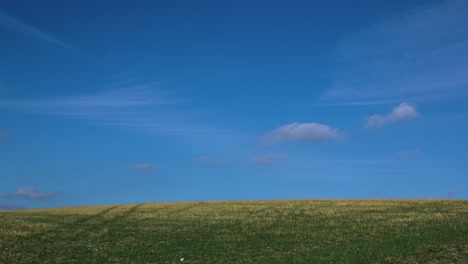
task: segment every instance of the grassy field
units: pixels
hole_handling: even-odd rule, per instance
[[[305,201],[254,201],[220,202],[166,203],[10,211],[0,212],[0,263],[228,263],[468,263],[468,201],[464,200],[309,200]]]

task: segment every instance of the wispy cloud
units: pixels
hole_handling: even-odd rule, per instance
[[[403,159],[414,159],[420,156],[420,151],[416,149],[414,150],[404,150],[400,151],[394,155],[398,158]]]
[[[155,88],[153,84],[145,84],[141,85],[136,85],[102,92],[89,95],[61,97],[27,100],[0,100],[0,107],[7,108],[18,111],[33,113],[72,116],[77,116],[79,111],[84,118],[93,114],[97,114],[101,113],[105,110],[112,112],[119,108],[152,105],[160,105],[168,102],[165,99],[155,94]]]
[[[288,155],[284,154],[268,154],[266,155],[260,156],[256,156],[251,158],[250,161],[251,162],[257,165],[273,165],[288,158]]]
[[[447,198],[452,198],[455,194],[456,192],[452,190],[450,191],[448,191],[447,194]]]
[[[0,210],[9,210],[22,209],[25,207],[17,204],[7,203],[6,203],[0,202]]]
[[[85,95],[14,100],[0,100],[0,108],[21,113],[49,115],[65,118],[78,119],[102,125],[107,125],[166,136],[175,138],[182,141],[204,140],[209,141],[235,141],[239,138],[237,133],[227,129],[221,129],[206,123],[197,116],[203,112],[188,108],[179,103],[162,96],[156,84],[150,83],[142,84],[127,84],[123,87],[113,89],[108,91]]]
[[[142,85],[117,89],[88,95],[44,98],[17,100],[0,100],[0,107],[12,111],[33,114],[41,114],[58,116],[68,118],[79,119],[101,123],[110,124],[135,126],[142,125],[142,119],[149,118],[146,113],[151,110],[155,111],[154,107],[160,107],[166,103],[165,99],[156,95],[151,85]],[[157,123],[157,115],[153,115],[155,120],[146,120]]]
[[[394,108],[389,114],[385,115],[381,115],[375,114],[369,117],[365,125],[365,129],[374,128],[378,128],[397,122],[410,119],[417,118],[418,114],[414,106],[409,105],[409,104],[404,102]]]
[[[8,130],[0,130],[0,142],[7,142],[9,139],[9,134]]]
[[[156,167],[155,167],[148,163],[144,163],[140,164],[136,164],[128,167],[130,168],[128,169],[139,171],[153,172],[158,170],[160,168]]]
[[[3,28],[5,30],[17,33],[27,37],[35,38],[36,39],[62,48],[84,56],[89,56],[79,49],[72,45],[40,30],[18,19],[11,16],[0,11],[0,28]]]
[[[468,15],[468,2],[460,0],[440,1],[432,5],[426,5],[404,15],[397,16],[379,22],[352,34],[344,39],[337,51],[337,71],[331,74],[334,83],[321,99],[325,102],[337,103],[346,102],[350,105],[357,105],[379,103],[384,103],[390,100],[410,100],[415,101],[448,99],[468,95],[466,87],[468,83],[468,26]]]
[[[19,188],[14,192],[8,193],[4,193],[0,194],[0,198],[22,198],[32,200],[41,200],[48,199],[54,197],[54,195],[52,194],[44,193],[40,192],[34,188],[32,187],[21,187],[23,188]]]
[[[230,162],[230,159],[222,157],[210,157],[202,156],[202,157],[197,158],[198,162],[205,164],[226,164]]]
[[[331,139],[337,139],[343,137],[343,133],[336,129],[323,124],[313,123],[302,123],[294,122],[294,123],[286,125],[279,127],[272,131],[265,133],[261,138],[261,142],[266,145],[278,143],[288,141],[302,141],[319,142],[324,142]]]

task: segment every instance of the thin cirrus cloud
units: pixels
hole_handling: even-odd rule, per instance
[[[144,84],[118,88],[103,92],[96,93],[88,95],[76,96],[45,98],[29,100],[0,100],[0,107],[7,108],[23,112],[57,115],[72,116],[78,116],[77,112],[81,112],[84,117],[88,116],[92,113],[98,114],[107,111],[112,112],[119,108],[161,104],[168,103],[164,98],[155,94],[154,89],[154,85],[150,84]]]
[[[2,12],[0,12],[0,28],[3,28],[5,30],[17,33],[27,37],[33,38],[62,48],[84,56],[89,56],[79,49],[70,44],[40,30],[20,20]]]
[[[148,163],[143,163],[141,164],[137,164],[130,166],[129,165],[129,169],[137,171],[153,172],[158,170],[158,167],[155,167]]]
[[[20,187],[22,188],[18,188],[16,191],[9,193],[4,193],[0,194],[0,198],[22,198],[30,200],[41,200],[48,199],[54,197],[54,195],[52,194],[44,193],[39,191],[35,188],[31,187]]]
[[[353,106],[377,104],[387,104],[396,100],[428,101],[441,100],[448,100],[467,96],[468,73],[468,26],[468,15],[468,2],[463,0],[454,0],[450,1],[439,1],[435,4],[425,5],[403,15],[397,16],[384,20],[355,32],[344,38],[336,52],[336,71],[329,74],[332,84],[330,88],[319,100],[323,103],[340,104]]]
[[[302,123],[294,122],[294,123],[286,125],[281,126],[272,131],[265,133],[260,139],[263,144],[268,145],[284,142],[291,141],[306,141],[318,143],[321,143],[331,139],[338,139],[343,137],[343,133],[337,129],[328,126],[323,124],[315,123]]]
[[[16,204],[0,202],[0,210],[11,210],[22,209],[25,207],[17,204]]]
[[[211,126],[202,122],[196,123],[197,117],[202,112],[184,108],[178,103],[160,95],[155,84],[149,83],[142,84],[126,84],[122,87],[117,87],[111,90],[86,95],[55,97],[17,100],[9,99],[0,100],[0,109],[22,113],[47,115],[70,119],[77,119],[101,125],[107,125],[171,137],[181,141],[193,142],[198,140],[215,141],[234,141],[239,139],[238,133],[229,130]]]
[[[212,165],[217,164],[226,164],[230,162],[230,159],[222,157],[212,157],[203,156],[201,157],[197,158],[198,162],[205,164],[210,164]]]
[[[375,114],[367,118],[365,126],[366,129],[380,128],[388,125],[394,123],[415,118],[419,116],[414,106],[404,102],[394,108],[389,114],[385,115],[381,115]]]
[[[268,154],[266,155],[251,157],[250,162],[255,164],[258,165],[273,165],[278,163],[288,158],[288,155],[284,154]]]
[[[417,149],[413,149],[415,150],[402,150],[395,154],[397,155],[394,155],[398,158],[403,159],[414,159],[419,157],[420,155],[420,151]]]
[[[155,95],[150,85],[142,85],[140,86],[126,87],[103,92],[80,96],[72,96],[14,100],[0,100],[0,108],[21,113],[50,115],[98,122],[108,124],[117,124],[122,125],[134,122],[138,123],[138,117],[144,115],[141,108],[149,106],[160,106],[166,102],[163,98]]]

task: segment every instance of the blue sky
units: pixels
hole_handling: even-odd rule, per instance
[[[172,201],[346,198],[468,198],[468,105],[468,1],[330,1],[326,2],[284,1],[142,1],[11,1],[0,1],[0,209]]]

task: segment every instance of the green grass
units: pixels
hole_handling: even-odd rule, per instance
[[[289,263],[468,263],[468,201],[464,200],[311,200],[307,201],[255,201],[221,202],[167,203],[11,211],[0,212],[0,263]]]

